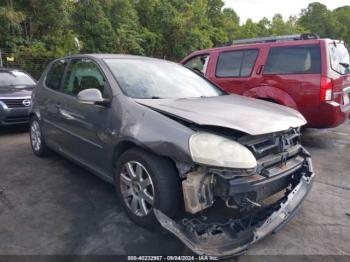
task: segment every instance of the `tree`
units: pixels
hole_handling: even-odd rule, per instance
[[[338,23],[338,26],[340,26],[337,37],[344,40],[345,41],[349,44],[350,44],[350,27],[349,29],[350,21],[350,6],[345,6],[335,9],[333,12],[333,14]]]
[[[224,6],[224,2],[221,0],[207,0],[208,2],[208,11],[207,15],[208,19],[209,20],[212,27],[211,32],[211,42],[212,40],[214,46],[218,46],[228,42],[229,39],[227,35],[227,32],[225,32],[225,18],[222,9]]]
[[[116,40],[116,45],[115,52],[122,53],[139,54],[145,54],[142,46],[143,38],[143,31],[139,22],[138,14],[135,8],[132,4],[130,0],[109,0],[111,2],[104,5],[104,9],[115,33]]]
[[[73,15],[74,23],[74,28],[78,34],[79,38],[83,43],[83,52],[109,52],[113,53],[116,49],[116,35],[114,30],[110,21],[106,15],[101,5],[101,1],[95,0],[81,0],[76,3],[75,10]]]
[[[0,48],[11,53],[17,58],[33,61],[48,61],[54,58],[81,52],[96,52],[127,53],[165,58],[178,61],[192,51],[222,45],[235,39],[263,36],[292,34],[308,31],[317,33],[322,37],[339,38],[350,42],[350,7],[341,7],[332,12],[324,5],[316,2],[310,4],[307,8],[302,10],[300,17],[291,16],[286,22],[280,14],[276,14],[271,20],[264,18],[255,24],[250,18],[241,26],[238,14],[231,8],[224,8],[224,0],[70,0],[1,0],[0,5]],[[29,63],[22,63],[23,67],[30,68]],[[79,47],[76,43],[79,38]]]
[[[17,45],[22,44],[24,40],[22,36],[22,31],[21,24],[25,19],[25,15],[21,12],[15,11],[12,6],[0,6],[0,49],[4,49],[10,51],[8,52],[13,52],[17,49]]]
[[[288,35],[292,34],[301,33],[303,32],[303,29],[299,26],[296,24],[297,18],[293,16],[290,16],[287,22],[284,22],[282,15],[278,14],[277,14],[273,17],[270,29],[271,35]]]
[[[223,16],[223,22],[224,20],[223,27],[224,31],[227,36],[229,42],[230,41],[231,42],[235,37],[239,30],[239,23],[240,19],[236,12],[231,8],[226,8],[222,10]]]
[[[257,24],[252,21],[252,19],[247,19],[245,24],[242,25],[239,30],[238,34],[236,35],[236,39],[253,38],[258,36],[259,34],[259,28]]]
[[[26,17],[24,24],[24,33],[26,37],[27,41],[31,42],[35,39],[40,39],[44,36],[50,36],[56,34],[60,31],[61,34],[67,27],[68,29],[70,16],[69,11],[69,0],[52,0],[48,1],[44,0],[17,0],[15,6],[17,8],[22,10]]]
[[[257,23],[258,31],[258,36],[264,37],[269,36],[272,34],[271,29],[272,26],[270,20],[268,18],[264,17]]]
[[[316,33],[321,37],[327,37],[332,38],[336,37],[341,26],[333,14],[330,10],[328,10],[326,6],[317,2],[309,4],[307,8],[302,10],[301,15],[298,22],[302,27],[311,32]]]
[[[192,51],[199,49],[210,47],[214,44],[212,41],[214,29],[208,18],[208,0],[161,0],[152,2],[148,7],[145,1],[140,0],[135,4],[140,16],[140,22],[144,29],[144,37],[146,46],[144,49],[146,54],[158,57],[165,57],[168,59],[178,60],[182,58]]]
[[[213,26],[219,28],[223,26],[224,19],[223,18],[222,8],[224,7],[224,2],[221,0],[207,0],[208,6],[207,4],[208,12],[208,17],[210,21]]]

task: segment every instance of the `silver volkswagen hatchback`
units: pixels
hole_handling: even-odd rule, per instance
[[[44,157],[52,150],[79,164],[114,185],[125,211],[135,223],[147,227],[162,226],[175,235],[195,253],[219,256],[228,256],[240,253],[265,236],[280,229],[291,219],[310,189],[314,175],[310,156],[300,143],[300,127],[307,122],[297,111],[283,106],[226,93],[202,76],[178,64],[162,60],[143,57],[120,55],[98,55],[93,54],[66,57],[53,61],[46,69],[32,95],[30,134],[33,151],[37,156]]]

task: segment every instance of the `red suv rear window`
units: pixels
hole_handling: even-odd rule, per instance
[[[350,61],[349,54],[348,50],[343,43],[332,43],[330,44],[329,45],[329,49],[331,66],[333,70],[341,74],[348,74],[349,72],[349,67]]]
[[[304,46],[299,46],[277,47],[271,48],[268,57],[267,62],[265,66],[264,74],[317,74],[321,73],[321,68],[320,45],[306,45]]]

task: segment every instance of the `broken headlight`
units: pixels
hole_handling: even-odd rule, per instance
[[[190,153],[191,151],[192,160],[196,163],[212,166],[221,167],[231,168],[248,169],[255,168],[257,164],[256,160],[252,153],[248,149],[242,145],[236,142],[220,136],[208,133],[199,132],[191,136],[189,143]]]

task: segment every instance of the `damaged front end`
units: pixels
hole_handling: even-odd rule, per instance
[[[254,155],[257,161],[257,167],[253,169],[238,170],[213,167],[200,167],[188,173],[182,183],[186,213],[182,218],[173,221],[159,210],[154,210],[155,215],[162,226],[175,235],[189,248],[196,254],[223,257],[237,255],[245,251],[254,243],[269,234],[277,232],[282,227],[293,217],[301,203],[308,193],[311,187],[314,175],[310,155],[300,144],[300,134],[295,128],[287,131],[274,134],[258,136],[243,136],[235,140],[248,148]]]

